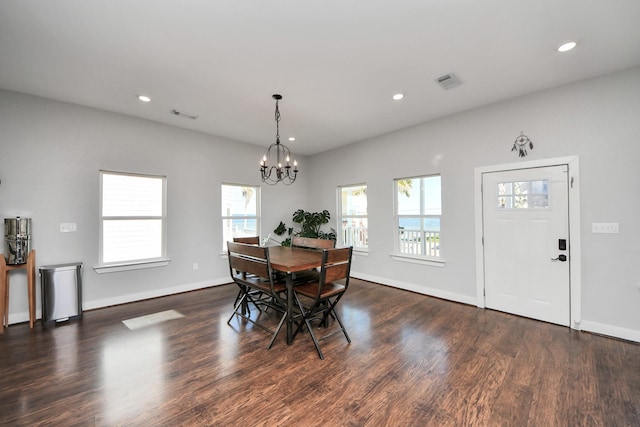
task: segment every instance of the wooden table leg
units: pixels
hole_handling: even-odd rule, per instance
[[[0,334],[4,334],[4,328],[6,323],[6,313],[8,313],[7,301],[6,294],[7,290],[7,286],[8,272],[5,267],[6,267],[5,262],[3,254],[0,258],[2,258],[0,261],[0,320],[2,323],[0,330]]]
[[[35,250],[33,250],[28,254],[27,267],[27,284],[28,288],[30,328],[34,327],[36,319],[36,303],[35,299],[36,293],[35,284],[36,280],[35,273],[35,266],[36,262],[35,257],[36,257]]]

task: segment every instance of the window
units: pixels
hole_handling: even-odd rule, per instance
[[[166,259],[166,177],[101,171],[100,176],[101,184],[100,266],[141,264]]]
[[[497,207],[501,209],[549,209],[549,183],[546,179],[544,180],[505,182],[500,182],[497,186]]]
[[[259,223],[259,213],[260,205],[259,200],[260,190],[260,186],[253,186],[230,184],[222,184],[221,192],[222,198],[222,210],[221,214],[222,218],[223,236],[223,251],[226,251],[226,241],[232,241],[234,237],[260,236]]]
[[[440,257],[440,250],[441,194],[441,175],[433,175],[399,179],[395,180],[396,206],[396,216],[398,252],[402,254],[416,255],[426,257]]]
[[[356,249],[368,249],[368,243],[367,197],[367,188],[366,184],[359,185],[338,187],[338,201],[339,205],[338,209],[339,215],[338,221],[339,237],[339,244],[346,246],[352,246]]]

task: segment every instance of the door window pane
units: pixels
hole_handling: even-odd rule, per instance
[[[497,184],[497,207],[500,209],[545,209],[549,208],[549,186],[548,180],[534,180],[530,181],[502,182]]]

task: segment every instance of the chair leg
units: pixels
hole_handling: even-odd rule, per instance
[[[234,309],[231,316],[230,317],[227,322],[227,324],[230,324],[231,321],[235,315],[241,315],[237,311],[244,302],[248,294],[244,293],[243,294],[239,301],[234,305]],[[244,315],[244,311],[242,314]]]
[[[245,292],[241,289],[239,289],[238,293],[234,302],[234,308],[241,299],[245,296]],[[248,303],[246,306],[250,313],[250,309],[248,307]],[[245,314],[245,309],[243,306],[243,314]]]
[[[320,348],[320,347],[319,343],[307,318],[305,316],[305,322],[307,326],[307,328],[310,334],[315,346],[319,356],[321,360],[324,360],[324,356]]]
[[[348,343],[351,343],[351,340],[340,318],[334,308],[335,308],[335,304],[331,304],[329,301],[329,303],[331,307],[329,314],[330,312],[335,318],[339,324],[343,333],[344,333],[346,340],[347,338]]]
[[[314,307],[307,311],[305,311],[303,306],[296,294],[294,293],[295,298],[303,317],[305,323],[309,333],[314,343],[316,349],[321,360],[324,360],[324,356],[322,352],[318,341],[313,330],[309,320],[309,314],[313,312]],[[301,329],[303,323],[299,323],[296,333]]]
[[[287,317],[287,313],[285,312],[280,321],[276,329],[268,346],[267,345],[267,349],[271,349],[271,348],[281,329],[283,324]]]

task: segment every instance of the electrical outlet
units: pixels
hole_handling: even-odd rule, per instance
[[[198,270],[199,268],[199,267],[198,263],[193,263],[193,270]]]
[[[592,233],[603,234],[615,234],[619,233],[619,224],[617,223],[592,223]]]

